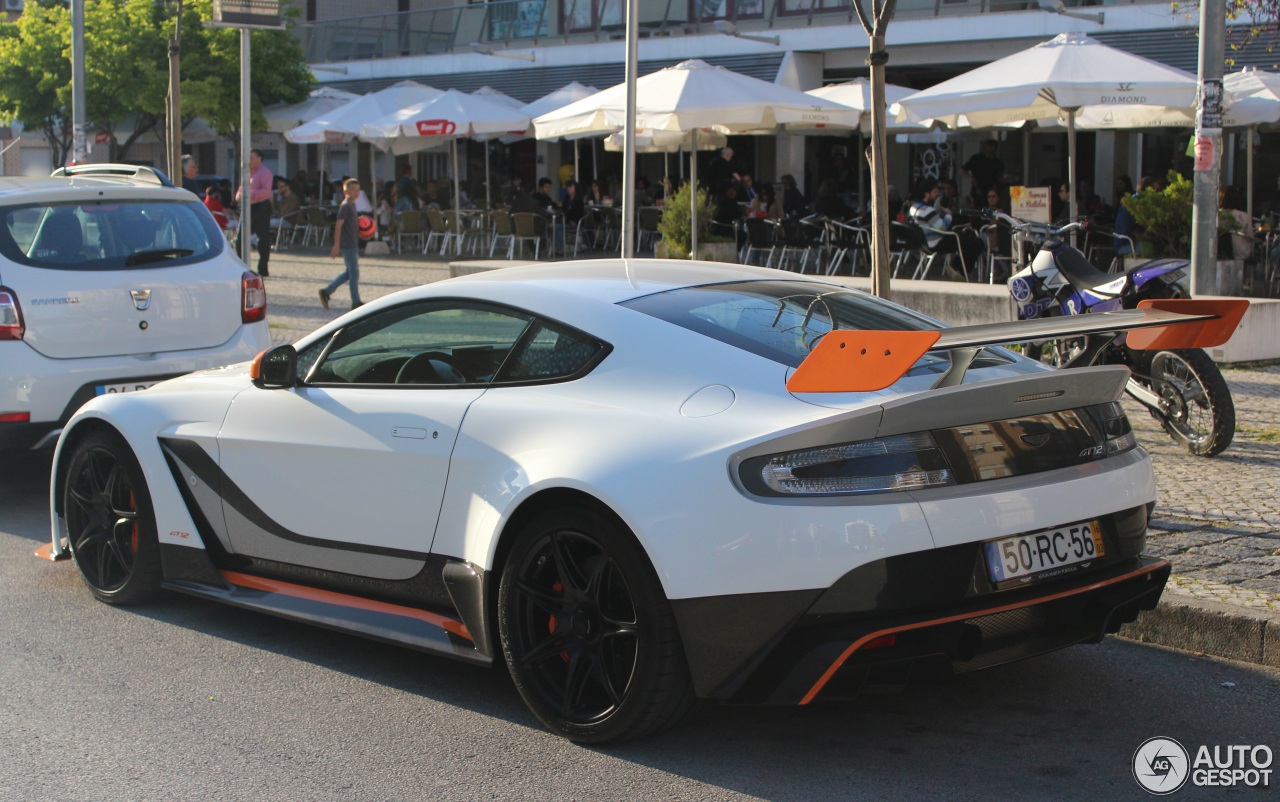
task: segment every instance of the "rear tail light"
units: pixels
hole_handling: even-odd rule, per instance
[[[1107,456],[1125,452],[1136,447],[1137,441],[1120,403],[1116,402],[1109,402],[1095,407],[1101,419],[1104,432]]]
[[[30,422],[30,412],[0,412],[0,423],[26,423]]]
[[[247,271],[242,274],[242,306],[241,315],[243,323],[251,323],[264,320],[266,316],[267,306],[265,286],[260,276],[254,273]]]
[[[745,485],[753,492],[774,496],[824,496],[906,491],[955,484],[954,478],[931,432],[920,432],[754,458],[744,463],[740,475]]]
[[[0,286],[0,341],[7,340],[23,340],[25,328],[21,310],[16,293],[4,286]]]

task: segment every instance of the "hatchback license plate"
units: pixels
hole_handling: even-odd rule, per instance
[[[139,391],[150,387],[157,383],[156,381],[150,381],[146,382],[137,382],[120,384],[102,385],[96,386],[96,394],[98,395],[123,393]]]
[[[1023,535],[1015,536],[984,543],[991,582],[997,583],[1091,560],[1105,555],[1105,547],[1098,522],[1094,520]]]

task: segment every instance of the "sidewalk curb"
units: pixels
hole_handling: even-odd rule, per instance
[[[1274,668],[1280,668],[1280,614],[1177,594],[1166,592],[1155,610],[1142,612],[1136,621],[1123,627],[1119,636],[1132,640]]]

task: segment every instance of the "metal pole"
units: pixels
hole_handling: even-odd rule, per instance
[[[1069,189],[1069,222],[1074,222],[1078,215],[1078,206],[1076,189],[1077,145],[1075,121],[1076,108],[1066,109],[1067,115],[1068,159],[1068,178],[1067,182]]]
[[[175,31],[174,38],[170,40],[168,50],[168,74],[169,80],[168,111],[168,167],[171,180],[180,183],[181,174],[182,134],[180,69],[182,0],[177,2],[177,15],[175,19]]]
[[[621,234],[622,246],[621,255],[625,260],[635,257],[635,232],[636,210],[635,198],[636,166],[635,134],[637,113],[636,104],[636,87],[638,63],[638,44],[639,0],[627,0],[625,77],[626,87],[626,109],[624,131],[623,191],[619,194],[622,201],[622,215]]]
[[[1222,138],[1222,86],[1225,40],[1225,17],[1224,0],[1201,0],[1199,42],[1199,99],[1196,130],[1194,177],[1191,281],[1192,295],[1216,294],[1220,286],[1216,262],[1219,175]]]
[[[250,44],[250,28],[240,28],[241,74],[240,133],[241,179],[240,218],[239,222],[241,241],[241,257],[247,266],[251,262],[251,193],[250,189],[251,107],[250,81],[251,69]]]
[[[85,163],[89,160],[88,145],[86,135],[85,58],[84,32],[85,28],[85,0],[72,0],[71,5],[72,35],[72,45],[71,49],[73,94],[72,105],[73,128],[72,133],[72,161],[77,164]]]
[[[494,207],[492,200],[490,170],[490,144],[487,140],[484,142],[485,160],[486,207],[488,212],[492,212]]]

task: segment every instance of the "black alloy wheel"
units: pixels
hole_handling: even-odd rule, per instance
[[[633,537],[607,516],[591,510],[575,509],[540,516],[520,533],[504,569],[499,592],[499,625],[506,661],[520,693],[534,713],[554,732],[579,742],[599,743],[649,734],[678,722],[693,705],[692,690],[672,612],[645,554]]]
[[[141,469],[129,447],[117,436],[100,431],[89,436],[75,446],[65,476],[63,507],[71,551],[83,579],[95,596],[105,602],[124,605],[149,601],[159,593],[161,574],[156,533],[150,498]]]

